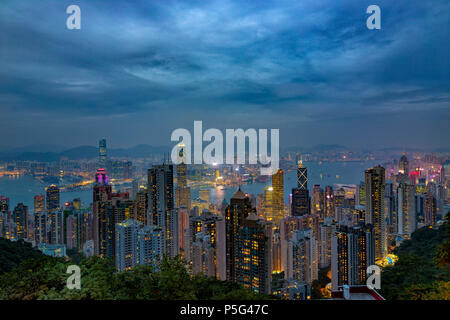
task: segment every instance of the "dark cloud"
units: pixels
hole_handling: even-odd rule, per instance
[[[418,2],[378,0],[382,15],[382,30],[367,30],[366,23],[368,1],[329,0],[319,1],[153,1],[97,0],[71,1],[51,0],[34,3],[24,0],[3,0],[0,5],[0,108],[4,120],[0,129],[0,135],[7,136],[10,144],[23,145],[34,143],[62,144],[92,144],[100,137],[106,136],[120,146],[142,143],[168,144],[171,130],[180,127],[192,128],[192,120],[204,120],[208,127],[254,127],[281,128],[282,145],[333,143],[361,146],[372,140],[374,146],[398,145],[449,146],[449,56],[448,1],[435,0]],[[82,30],[70,31],[65,28],[66,6],[77,3],[82,9]],[[418,139],[416,124],[424,129]]]

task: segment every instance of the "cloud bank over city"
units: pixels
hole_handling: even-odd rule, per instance
[[[309,146],[317,144],[337,144],[359,147],[447,147],[450,141],[450,61],[448,18],[450,3],[438,0],[414,2],[408,1],[283,1],[93,1],[43,1],[3,0],[0,5],[0,102],[2,145],[53,144],[79,145],[96,143],[99,138],[106,137],[113,146],[129,146],[137,144],[170,145],[170,132],[177,128],[192,128],[193,120],[202,120],[205,126],[219,128],[279,128],[281,146]],[[65,9],[72,4],[81,6],[82,30],[67,30]],[[368,30],[366,9],[372,3],[381,7],[381,30]]]

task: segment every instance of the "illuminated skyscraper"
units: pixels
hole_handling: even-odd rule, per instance
[[[45,211],[45,196],[43,195],[38,195],[34,197],[34,213],[40,213]]]
[[[325,201],[324,190],[319,186],[321,185],[314,185],[313,189],[312,198],[312,206],[311,213],[314,214],[318,215],[321,221],[323,221],[325,216],[325,208],[324,210]]]
[[[398,234],[401,236],[410,237],[412,233],[416,230],[417,226],[416,218],[415,197],[415,186],[403,182],[398,185],[397,191],[397,198],[398,202],[397,207],[398,212],[397,214],[398,220],[397,224],[398,230]]]
[[[310,203],[309,192],[307,186],[307,168],[303,165],[302,160],[298,160],[297,175],[297,188],[292,188],[292,205],[291,212],[293,216],[301,216],[310,213]]]
[[[147,225],[138,231],[138,242],[139,260],[139,264],[152,266],[155,271],[158,271],[164,252],[163,253],[164,239],[162,230],[159,226]]]
[[[254,292],[261,294],[271,294],[272,264],[272,224],[264,220],[258,218],[254,212],[251,212],[242,222],[237,231],[236,238],[236,258],[235,263],[236,277],[236,281]]]
[[[385,197],[385,169],[381,165],[365,170],[366,211],[365,212],[366,224],[372,225],[374,230],[375,248],[375,259],[382,259],[385,257],[387,248],[386,221],[384,197]]]
[[[325,189],[325,215],[326,217],[330,217],[334,219],[335,215],[334,196],[333,188],[330,186],[326,186]]]
[[[14,209],[12,215],[12,219],[14,226],[15,231],[14,234],[14,239],[18,240],[27,238],[28,216],[28,207],[23,204],[24,203],[19,203]]]
[[[328,268],[331,264],[331,242],[332,236],[335,230],[335,225],[333,221],[332,217],[326,217],[324,221],[320,226],[320,268]]]
[[[292,208],[291,210],[292,216],[301,216],[310,214],[310,202],[309,193],[308,189],[293,188],[292,191]]]
[[[299,282],[305,282],[309,284],[318,279],[318,270],[319,260],[318,243],[313,234],[311,229],[305,229],[303,230],[298,230],[294,231],[290,240],[288,243],[288,247],[286,275],[287,278]]]
[[[272,220],[274,225],[279,225],[280,220],[284,218],[284,174],[283,170],[279,169],[276,173],[272,175],[272,186],[273,190],[272,195],[272,213],[273,215]]]
[[[46,200],[47,212],[52,212],[50,211],[58,210],[60,207],[60,199],[59,188],[55,185],[50,185],[46,190]]]
[[[96,182],[93,191],[93,220],[94,252],[101,257],[112,257],[114,254],[114,242],[113,244],[114,236],[114,222],[112,214],[112,210],[110,210],[112,195],[112,188],[109,182],[109,178],[106,170],[102,168],[97,171],[96,176]]]
[[[237,234],[244,221],[250,213],[256,211],[252,206],[249,198],[244,194],[240,188],[239,188],[237,192],[234,194],[225,210],[225,227],[226,243],[225,247],[226,251],[226,278],[227,280],[236,282],[237,278],[236,270],[237,266],[237,257],[238,253]]]
[[[148,206],[151,224],[162,228],[164,235],[165,242],[164,247],[164,252],[168,255],[172,257],[176,256],[179,252],[179,242],[178,238],[179,234],[178,225],[178,212],[174,206],[173,170],[173,164],[163,164],[161,165],[155,165],[150,169],[148,171],[148,194],[149,198],[148,202],[149,208]]]
[[[367,267],[375,263],[375,244],[373,230],[369,224],[365,226],[356,226],[352,227],[346,226],[341,226],[337,229],[332,238],[332,256],[331,261],[332,283],[332,290],[337,290],[339,286],[348,285],[365,285],[367,278]]]
[[[302,160],[298,160],[297,173],[297,187],[302,190],[304,190],[308,188],[307,185],[307,168],[303,165]]]
[[[107,146],[106,139],[101,139],[99,142],[99,166],[102,168],[106,168],[107,162]]]
[[[116,246],[115,263],[116,269],[121,272],[127,270],[129,270],[139,263],[138,238],[138,232],[142,224],[134,219],[129,219],[115,225],[115,248]]]

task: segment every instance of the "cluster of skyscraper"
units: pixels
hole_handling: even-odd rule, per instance
[[[0,236],[15,240],[25,239],[55,254],[63,249],[83,251],[86,256],[93,255],[113,260],[118,271],[126,271],[139,264],[151,265],[157,271],[162,258],[180,256],[189,267],[192,274],[200,274],[240,283],[254,292],[284,295],[292,299],[308,299],[311,295],[311,283],[318,278],[319,268],[331,268],[331,290],[338,291],[345,285],[356,286],[365,284],[367,277],[367,267],[385,259],[393,240],[407,239],[417,227],[418,216],[424,215],[424,225],[431,226],[437,223],[439,197],[435,194],[439,188],[429,182],[425,191],[410,177],[407,158],[402,157],[392,181],[386,183],[386,173],[384,167],[378,166],[365,170],[365,181],[355,188],[343,185],[321,187],[314,184],[311,197],[308,187],[308,170],[299,159],[297,169],[297,186],[293,188],[287,204],[284,198],[284,173],[281,169],[272,176],[272,186],[265,188],[264,193],[256,197],[245,193],[239,188],[229,201],[217,206],[209,203],[209,191],[200,190],[200,198],[207,206],[194,205],[188,183],[183,146],[180,146],[179,156],[181,160],[174,178],[174,165],[169,162],[153,166],[147,171],[147,186],[134,192],[113,192],[106,169],[97,169],[91,208],[83,208],[77,199],[61,208],[58,187],[52,185],[46,189],[46,196],[35,196],[34,215],[29,215],[27,207],[20,203],[10,212],[8,198],[0,197]],[[106,142],[101,141],[99,163],[106,163]]]

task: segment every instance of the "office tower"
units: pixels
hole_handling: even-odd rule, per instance
[[[397,207],[398,213],[398,221],[397,225],[398,229],[398,234],[405,237],[409,238],[416,229],[417,225],[416,221],[415,202],[415,186],[403,182],[398,185],[397,191],[397,197],[398,203]]]
[[[332,236],[335,230],[335,225],[332,217],[326,217],[324,221],[320,226],[320,265],[319,263],[320,268],[328,268],[331,264],[331,242]]]
[[[237,192],[234,194],[225,210],[225,225],[226,243],[225,247],[226,251],[226,278],[227,280],[236,282],[237,278],[237,257],[238,253],[237,234],[244,221],[251,212],[255,212],[255,210],[252,206],[249,198],[244,194],[240,188],[239,188]]]
[[[310,213],[310,202],[309,193],[308,189],[304,189],[294,188],[292,190],[292,206],[291,210],[292,216],[298,216],[309,215]]]
[[[335,215],[334,199],[334,195],[333,188],[330,186],[326,186],[325,189],[325,215],[326,217],[330,217],[334,219]]]
[[[297,188],[303,190],[309,189],[307,187],[307,168],[303,165],[302,160],[300,160],[298,161],[297,172]]]
[[[375,243],[373,230],[371,225],[349,227],[341,224],[332,237],[332,256],[331,261],[332,283],[332,290],[335,291],[340,287],[344,285],[365,285],[367,278],[367,267],[375,263]]]
[[[22,203],[18,203],[16,207],[14,209],[12,215],[12,219],[14,227],[14,239],[17,240],[24,239],[22,240],[27,239],[28,219],[28,207],[26,206]]]
[[[273,187],[272,196],[272,213],[273,215],[272,220],[274,225],[279,225],[280,220],[284,218],[284,174],[283,170],[279,169],[276,173],[272,175],[272,189]]]
[[[235,239],[236,240],[235,273],[235,277],[236,281],[254,292],[261,294],[271,294],[272,260],[272,224],[262,219],[259,219],[255,213],[251,212],[242,222],[237,231]]]
[[[102,258],[105,257],[113,257],[114,253],[114,246],[113,242],[114,236],[113,234],[114,230],[114,223],[111,210],[107,210],[111,206],[112,192],[112,188],[110,184],[106,169],[101,168],[96,172],[96,181],[93,190],[93,225],[94,247],[94,253]]]
[[[59,189],[56,185],[52,185],[47,188],[46,189],[46,198],[47,212],[51,212],[60,208],[60,198]]]
[[[426,226],[434,226],[436,223],[436,207],[437,207],[436,203],[436,199],[430,192],[425,195],[425,205],[424,212],[425,210],[424,221]]]
[[[148,209],[149,211],[151,224],[161,227],[163,231],[165,240],[164,251],[168,256],[173,257],[179,253],[179,242],[178,238],[179,234],[178,225],[178,212],[174,207],[173,171],[173,164],[163,164],[161,165],[155,165],[150,169],[148,171]]]
[[[385,206],[384,202],[385,190],[385,169],[381,165],[365,170],[366,211],[365,209],[366,218],[366,224],[371,224],[374,230],[375,248],[375,259],[382,259],[385,257],[387,249],[387,245]]]
[[[312,195],[312,206],[311,213],[314,214],[318,215],[321,221],[323,221],[325,216],[325,208],[324,210],[325,199],[324,190],[319,186],[321,185],[314,185]]]
[[[319,261],[318,244],[313,234],[311,229],[306,229],[302,230],[295,230],[288,244],[287,262],[286,277],[300,283],[305,282],[309,284],[318,279],[318,267]]]
[[[107,148],[106,139],[101,139],[99,142],[99,167],[105,169],[107,164]]]
[[[409,176],[409,163],[405,154],[405,152],[403,152],[403,154],[399,161],[399,173],[403,175]]]
[[[146,192],[143,190],[139,190],[135,195],[135,210],[134,219],[140,222],[144,225],[147,225],[148,223],[147,215],[148,199]]]
[[[115,227],[115,246],[116,250],[115,255],[115,265],[117,270],[121,272],[130,269],[139,263],[138,242],[138,232],[142,224],[137,221],[132,219],[128,219],[120,223],[117,223]]]
[[[38,195],[34,197],[34,213],[40,213],[45,211],[45,196],[43,195]]]
[[[138,231],[138,242],[139,260],[139,264],[144,265],[148,265],[152,266],[155,271],[159,271],[160,263],[164,254],[163,249],[164,241],[163,232],[162,228],[158,226],[146,225]]]

